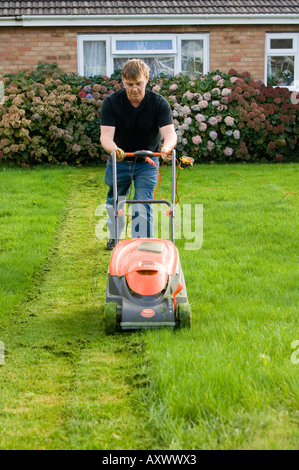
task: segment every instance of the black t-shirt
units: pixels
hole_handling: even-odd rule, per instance
[[[100,121],[102,126],[110,126],[115,127],[115,133],[114,140],[117,146],[127,152],[134,152],[137,150],[150,150],[154,152],[159,151],[161,136],[159,128],[174,123],[170,106],[166,99],[160,95],[150,90],[146,89],[145,96],[137,108],[132,105],[128,99],[125,89],[121,89],[106,97],[102,104]]]

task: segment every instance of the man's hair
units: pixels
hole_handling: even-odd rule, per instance
[[[150,69],[146,63],[139,59],[130,59],[123,65],[122,70],[122,78],[126,79],[127,80],[136,80],[142,76],[149,77],[149,73]]]

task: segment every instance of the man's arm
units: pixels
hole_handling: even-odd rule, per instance
[[[117,146],[114,141],[115,127],[111,126],[100,126],[101,133],[100,140],[102,146],[111,156],[114,149],[116,152],[116,159],[119,163],[120,162],[124,159],[126,155],[124,151],[118,147]]]
[[[177,143],[177,137],[173,123],[169,125],[167,125],[160,128],[161,135],[164,141],[161,149],[162,157],[164,161],[168,161],[171,160],[171,155],[168,154],[173,150]]]
[[[114,141],[115,129],[115,127],[109,126],[100,126],[101,135],[100,136],[100,141],[103,148],[111,155],[111,154],[113,150],[117,150],[117,146]]]

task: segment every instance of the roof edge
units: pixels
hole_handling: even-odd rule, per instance
[[[239,15],[235,14],[212,15],[207,15],[62,15],[26,15],[11,17],[0,17],[0,26],[18,26],[27,27],[50,26],[112,26],[165,25],[199,25],[244,24],[299,24],[299,14],[243,14]]]

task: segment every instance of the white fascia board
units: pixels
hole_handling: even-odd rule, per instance
[[[56,26],[114,26],[163,25],[225,25],[230,24],[234,25],[247,24],[299,24],[299,14],[269,14],[267,15],[100,15],[72,15],[58,16],[54,15],[46,16],[38,16],[34,15],[30,16],[8,17],[0,17],[0,26],[21,26],[25,27]]]
[[[23,26],[23,21],[21,17],[0,17],[0,27],[3,26]]]

